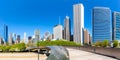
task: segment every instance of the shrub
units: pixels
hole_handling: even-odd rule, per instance
[[[102,42],[98,41],[95,43],[96,48],[97,47],[101,47],[102,46]]]
[[[108,40],[104,40],[102,43],[102,47],[106,47],[109,46],[109,41]]]
[[[113,43],[113,47],[118,47],[119,43],[118,40],[114,40]]]
[[[57,41],[41,41],[37,43],[37,47],[38,45],[41,46],[81,46],[81,44],[77,44],[73,42],[60,40],[55,40]]]

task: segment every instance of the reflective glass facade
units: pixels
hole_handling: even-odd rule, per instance
[[[112,28],[113,33],[112,36],[113,34],[112,38],[113,36],[112,40],[120,40],[120,12],[114,12],[112,18],[113,16],[113,22],[112,20],[113,25],[112,26],[113,30]]]
[[[5,42],[7,43],[8,41],[8,26],[6,25],[1,25],[0,28],[0,36],[4,41]]]
[[[103,7],[94,7],[92,13],[92,36],[93,34],[92,38],[93,36],[92,40],[93,38],[93,43],[95,43],[97,41],[110,40],[111,40],[111,34],[110,30],[111,30],[110,26],[110,22],[111,18],[110,20],[111,15],[110,17],[111,13],[111,10],[109,8]]]

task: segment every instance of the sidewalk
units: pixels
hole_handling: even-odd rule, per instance
[[[70,60],[118,60],[110,57],[108,57],[104,56],[92,53],[80,50],[69,48],[66,49],[69,51]]]

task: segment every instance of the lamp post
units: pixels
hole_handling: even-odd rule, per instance
[[[38,60],[39,60],[39,51],[40,53],[39,44],[39,39],[38,42]]]

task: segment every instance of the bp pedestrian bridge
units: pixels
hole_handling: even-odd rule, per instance
[[[49,46],[45,47],[38,47],[40,48],[34,47],[30,47],[26,49],[30,52],[25,52],[19,53],[21,52],[9,53],[0,53],[0,60],[119,60],[117,59],[112,57],[104,56],[106,55],[97,54],[92,52],[88,52],[86,51],[73,48],[68,47],[56,46]],[[32,52],[33,51],[35,52]]]

